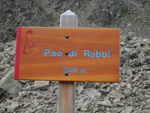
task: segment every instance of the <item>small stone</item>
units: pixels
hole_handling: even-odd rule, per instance
[[[97,97],[101,96],[101,93],[95,89],[90,89],[89,94],[88,92],[88,96],[92,99],[95,99],[93,98]]]
[[[125,87],[127,84],[125,82],[121,82],[120,86],[123,87]]]
[[[137,91],[138,87],[134,87],[133,91],[131,92],[135,93]]]
[[[0,43],[0,51],[3,51],[4,49],[4,44],[2,43]]]
[[[131,113],[133,109],[132,107],[127,107],[122,111],[120,112],[122,113]]]
[[[10,66],[10,64],[5,64],[5,68],[9,68]]]
[[[100,88],[102,89],[107,87],[107,84],[102,84]]]
[[[31,113],[29,111],[25,111],[25,113]]]
[[[1,71],[5,69],[5,66],[0,64],[0,71]]]
[[[128,32],[128,35],[131,36],[135,33],[132,32]]]
[[[94,107],[93,109],[93,113],[97,113],[99,111],[99,107]]]
[[[33,102],[36,107],[39,105],[38,100],[36,99],[34,99]]]
[[[11,105],[7,106],[7,108],[8,112],[12,112],[16,110],[19,106],[18,102],[12,102]]]
[[[3,88],[0,88],[0,96],[4,94],[6,91],[3,90]]]
[[[146,98],[150,98],[150,95],[145,95]]]
[[[88,110],[87,108],[83,107],[81,107],[81,110],[84,112]]]
[[[120,98],[125,98],[124,95],[123,95],[117,91],[115,90],[113,90],[107,95],[112,98],[117,98],[115,97],[122,99]]]
[[[131,90],[127,89],[125,89],[124,92],[127,96],[128,95],[131,93]]]
[[[40,105],[35,109],[39,110],[43,108],[44,106],[45,105]]]
[[[36,109],[32,109],[31,111],[30,109],[30,113],[35,113]]]
[[[117,107],[118,106],[124,107],[124,104],[122,103],[117,103]]]
[[[19,96],[22,97],[26,96],[27,95],[28,95],[27,91],[21,91],[23,92],[19,92]]]
[[[79,5],[79,3],[77,1],[76,4],[77,8]]]
[[[107,93],[109,93],[109,90],[101,89],[99,91],[104,94]]]
[[[82,105],[81,110],[84,111],[84,112],[88,110],[88,108],[89,100],[86,100]]]
[[[150,110],[142,110],[142,113],[150,113]]]
[[[0,106],[0,112],[4,113],[5,112],[5,108],[3,103],[1,103]]]
[[[124,46],[126,44],[124,43],[126,42],[122,41],[121,40],[120,45]]]
[[[127,27],[130,27],[132,24],[130,21],[127,25]]]
[[[84,90],[84,86],[81,86],[77,88],[78,94],[80,95]]]
[[[29,82],[31,81],[29,80],[20,80],[18,81],[24,84],[28,83]]]
[[[129,53],[132,51],[130,48],[125,48],[125,50],[128,54]]]
[[[123,108],[116,108],[112,107],[111,110],[112,113],[120,113]]]
[[[119,102],[120,100],[120,98],[116,98],[112,101],[115,103]]]
[[[139,76],[137,76],[130,82],[134,82],[138,80],[139,80]]]
[[[131,90],[132,88],[131,83],[128,83],[127,86],[127,88]]]
[[[112,106],[111,102],[108,100],[104,100],[106,101],[98,101],[96,104],[105,106],[110,107]]]
[[[34,81],[34,88],[37,89],[47,89],[47,86],[49,86],[49,81]]]

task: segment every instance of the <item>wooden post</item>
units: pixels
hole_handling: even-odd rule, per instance
[[[58,94],[59,92],[58,97],[58,113],[74,113],[75,111],[75,102],[76,88],[76,84],[75,82],[71,82],[59,81],[59,85],[58,90],[59,90]],[[78,22],[77,17],[72,11],[69,10],[65,12],[66,13],[61,14],[60,21],[60,27],[77,27],[77,23],[78,25],[77,20]]]

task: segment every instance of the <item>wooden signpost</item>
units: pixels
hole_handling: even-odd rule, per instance
[[[15,75],[15,79],[43,80],[72,81],[85,81],[114,82],[118,82],[119,78],[119,29],[105,28],[60,28],[24,27],[19,27],[17,35],[17,45],[16,60]]]
[[[72,28],[77,26],[77,18],[75,14],[70,11],[68,11],[61,15],[60,24],[60,28],[54,27],[17,27],[17,43],[16,52],[15,75],[14,79],[31,80],[41,80],[64,81],[69,81],[67,82],[59,82],[59,86],[60,92],[62,91],[62,86],[70,88],[69,91],[74,92],[73,90],[75,89],[74,81],[80,81],[103,82],[119,82],[119,57],[120,33],[120,29],[114,28]],[[61,113],[71,113],[69,111],[65,111],[65,109],[70,109],[73,111],[75,110],[70,108],[65,108],[67,103],[63,103],[64,101],[63,99],[59,104],[59,106],[63,106],[64,112]],[[63,97],[61,92],[59,97]],[[69,93],[74,96],[74,93]],[[64,90],[64,94],[67,88]]]

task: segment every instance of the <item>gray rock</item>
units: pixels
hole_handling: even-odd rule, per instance
[[[12,112],[16,110],[19,106],[18,102],[11,102],[11,105],[7,106],[7,108],[8,112]]]
[[[4,90],[2,89],[4,88],[0,88],[0,99],[1,97],[6,91]]]
[[[142,113],[150,113],[150,110],[142,110]]]
[[[108,95],[109,97],[114,98],[125,98],[124,95],[115,90],[112,90]]]
[[[79,86],[81,87],[77,87],[77,93],[80,95],[84,90],[84,86]]]
[[[81,110],[85,112],[86,111],[88,110],[89,100],[86,100],[82,105]]]
[[[132,24],[130,21],[127,25],[127,27],[130,27]]]
[[[95,89],[90,88],[92,89],[87,90],[88,96],[92,99],[97,98],[95,97],[100,97],[101,95],[101,93]]]
[[[119,102],[120,100],[120,98],[116,98],[112,101],[115,103]]]
[[[129,33],[128,31],[128,35],[131,36],[134,34],[134,33],[130,31]]]
[[[121,113],[131,113],[133,109],[132,107],[125,107],[125,110],[121,111]]]
[[[126,42],[122,41],[121,40],[120,45],[124,46],[126,44],[124,43]]]
[[[49,81],[34,81],[34,88],[37,89],[47,89],[47,86],[49,86]]]
[[[117,103],[117,106],[124,107],[124,104],[122,103]]]
[[[29,111],[25,111],[25,113],[31,113]]]
[[[95,104],[102,105],[107,107],[111,107],[112,105],[110,101],[108,100],[104,100],[106,101],[99,101]]]
[[[0,106],[0,112],[3,113],[5,112],[5,107],[3,103],[1,103]]]
[[[111,113],[119,113],[124,109],[122,108],[116,108],[112,107],[111,109]]]
[[[101,89],[99,91],[104,94],[109,93],[109,90]]]
[[[22,84],[16,80],[14,80],[14,72],[15,71],[11,70],[0,80],[0,88],[1,88],[6,91],[11,95],[9,96],[16,97],[17,97],[19,92],[22,90]]]
[[[36,107],[40,104],[37,99],[35,99],[32,101]]]
[[[3,51],[4,49],[4,44],[2,43],[0,43],[0,51]]]

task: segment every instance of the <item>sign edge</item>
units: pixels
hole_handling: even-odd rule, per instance
[[[17,27],[17,33],[16,46],[16,52],[15,65],[15,72],[14,79],[17,79],[15,80],[19,79],[19,71],[20,57],[20,51],[21,41],[21,37],[22,27]]]

